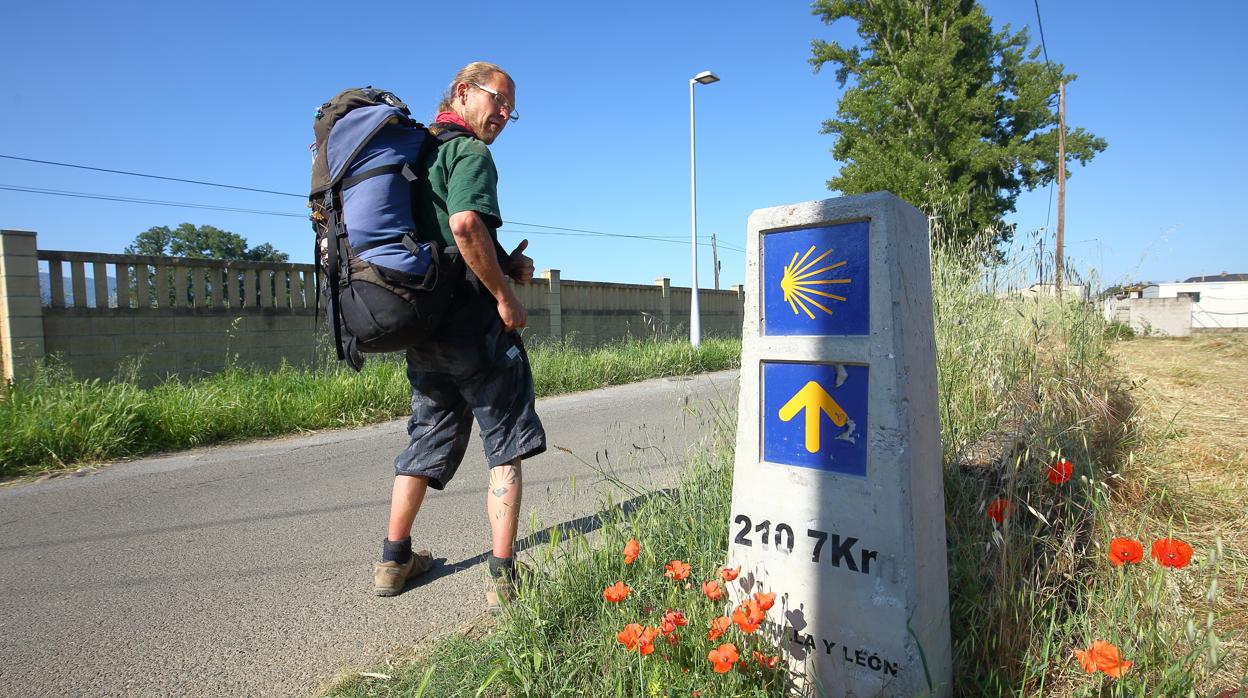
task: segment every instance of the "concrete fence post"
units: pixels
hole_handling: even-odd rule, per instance
[[[655,280],[661,291],[660,308],[660,318],[664,331],[670,330],[671,326],[671,295],[670,278],[663,277]]]
[[[549,283],[549,288],[547,296],[547,307],[551,337],[555,339],[562,339],[563,335],[562,328],[561,296],[560,283],[560,271],[556,269],[548,269],[541,272],[541,277],[547,279]]]
[[[0,230],[0,363],[3,367],[3,379],[10,381],[28,378],[41,362],[45,354],[43,321],[37,253],[37,236],[34,231]]]

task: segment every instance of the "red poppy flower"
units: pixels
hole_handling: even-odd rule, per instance
[[[711,601],[716,601],[723,597],[723,590],[715,580],[706,582],[703,586],[703,592]]]
[[[760,592],[754,594],[753,598],[757,603],[759,608],[763,611],[771,610],[777,595],[773,592],[764,593]]]
[[[708,660],[713,663],[715,672],[720,673],[725,673],[730,671],[739,658],[736,646],[730,643],[726,643],[720,645],[708,654]]]
[[[640,654],[644,656],[648,655],[654,652],[653,640],[658,636],[658,629],[653,627],[647,627],[642,632],[640,639],[641,644],[639,648]]]
[[[1190,545],[1178,539],[1165,538],[1154,541],[1151,550],[1151,555],[1162,566],[1180,569],[1188,566],[1193,554],[1193,550]]]
[[[1064,457],[1059,459],[1054,463],[1050,464],[1048,470],[1048,478],[1051,483],[1055,485],[1059,485],[1069,481],[1073,473],[1073,466],[1071,462]]]
[[[678,642],[678,635],[673,632],[666,636],[666,639],[670,646],[675,646]]]
[[[629,597],[631,590],[624,582],[620,581],[615,584],[605,589],[602,595],[607,602],[618,603]]]
[[[732,619],[744,633],[750,634],[756,631],[765,616],[765,612],[758,606],[757,602],[751,599],[740,605],[733,613]]]
[[[643,630],[642,626],[636,623],[631,623],[626,625],[624,629],[617,634],[617,640],[630,651],[637,649],[637,647],[642,636]]]
[[[987,508],[987,515],[999,524],[1003,523],[1004,520],[1008,514],[1009,504],[1008,500],[1002,498],[998,498],[990,503]]]
[[[671,560],[665,567],[665,571],[664,576],[668,577],[674,580],[679,581],[686,579],[690,573],[690,566],[686,563],[676,560]]]
[[[1075,649],[1075,655],[1085,673],[1092,674],[1096,673],[1098,670],[1095,657],[1091,650],[1086,650]]]
[[[677,627],[687,625],[687,621],[682,612],[669,610],[665,614],[661,623],[660,628],[662,634],[666,635],[674,632]]]
[[[644,627],[635,623],[629,623],[617,636],[617,640],[630,651],[636,650],[644,656],[654,652],[653,642],[657,634],[657,629],[650,627]]]
[[[739,565],[735,568],[731,569],[726,567],[721,570],[720,575],[725,582],[733,582],[739,575],[742,567]]]
[[[630,539],[625,546],[623,550],[623,555],[624,563],[630,565],[635,561],[639,554],[640,548],[638,541],[635,539]]]
[[[779,659],[778,655],[769,657],[762,653],[757,651],[752,651],[752,657],[759,665],[766,668],[773,669],[778,665]]]
[[[1122,538],[1113,538],[1110,543],[1109,557],[1113,566],[1121,566],[1125,563],[1137,564],[1142,561],[1143,553],[1143,548],[1141,543],[1132,539]]]
[[[1085,650],[1075,650],[1075,654],[1085,672],[1094,673],[1099,670],[1114,678],[1120,678],[1133,663],[1122,659],[1119,649],[1107,642],[1096,640]]]
[[[716,618],[710,621],[710,631],[708,632],[707,639],[712,641],[723,635],[732,624],[732,619],[726,616]]]

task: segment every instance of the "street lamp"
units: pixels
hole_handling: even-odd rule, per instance
[[[690,147],[691,169],[691,206],[692,228],[691,238],[692,274],[690,314],[690,340],[693,347],[699,347],[701,333],[698,294],[696,183],[694,86],[698,83],[705,85],[717,82],[721,79],[711,71],[702,71],[689,80],[690,108]]]

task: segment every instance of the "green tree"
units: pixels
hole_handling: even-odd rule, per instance
[[[250,249],[246,239],[237,234],[219,229],[210,225],[196,226],[190,223],[182,223],[174,229],[164,226],[153,227],[137,235],[133,243],[124,250],[128,254],[159,256],[172,256],[221,260],[233,260],[287,262],[289,258],[288,254],[277,251],[269,242]]]
[[[289,256],[276,250],[271,244],[265,243],[249,249],[246,239],[239,235],[208,225],[196,226],[190,223],[183,223],[173,229],[166,226],[156,226],[138,234],[125,250],[127,254],[154,256],[168,256],[229,261],[288,262]],[[219,270],[196,270],[192,274],[202,274],[206,297],[198,302],[217,303],[222,296],[236,298],[245,293],[244,275],[251,272],[236,271],[232,278],[223,279]],[[185,295],[185,303],[196,303],[192,288],[175,289],[176,277],[172,268],[165,267],[165,280],[172,295]],[[156,279],[159,268],[149,266],[146,295],[163,307],[170,302],[170,298],[158,299]],[[141,292],[137,286],[137,276],[129,282],[132,294],[137,298]],[[259,282],[262,286],[276,282],[263,276]]]
[[[996,33],[982,7],[973,0],[816,0],[812,12],[828,25],[844,19],[855,21],[861,44],[850,46],[819,40],[813,41],[811,63],[816,72],[831,62],[841,88],[854,79],[839,103],[836,118],[824,121],[822,131],[838,137],[831,152],[843,164],[838,175],[826,182],[829,188],[849,195],[888,189],[935,218],[936,243],[992,249],[1014,235],[1002,218],[1014,209],[1020,191],[1047,185],[1056,177],[1058,154],[1057,90],[1060,82],[1074,80],[1060,65],[1037,60],[1041,48],[1030,49],[1027,29],[1012,34],[1008,25]],[[1081,128],[1067,128],[1067,158],[1085,164],[1106,147],[1106,142]]]

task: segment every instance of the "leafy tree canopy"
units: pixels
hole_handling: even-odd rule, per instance
[[[237,234],[219,229],[210,225],[196,226],[190,223],[182,223],[174,229],[164,226],[153,227],[137,235],[133,243],[124,250],[127,254],[232,260],[287,262],[289,258],[288,254],[275,250],[269,242],[249,249],[246,239]]]
[[[839,174],[826,182],[829,188],[849,195],[888,189],[935,218],[936,243],[993,247],[1011,238],[1013,230],[1003,224],[1004,215],[1014,210],[1020,190],[1048,185],[1056,176],[1058,155],[1057,90],[1060,82],[1074,80],[1060,65],[1037,60],[1039,47],[1030,50],[1027,29],[1012,34],[1008,25],[996,33],[982,7],[973,0],[816,0],[812,11],[827,25],[843,19],[855,21],[862,45],[844,46],[837,42],[813,41],[811,64],[817,71],[831,62],[841,88],[854,79],[839,104],[836,118],[824,121],[822,132],[838,136],[831,152],[843,164]],[[1085,164],[1106,148],[1106,142],[1081,128],[1067,127],[1067,158]]]

